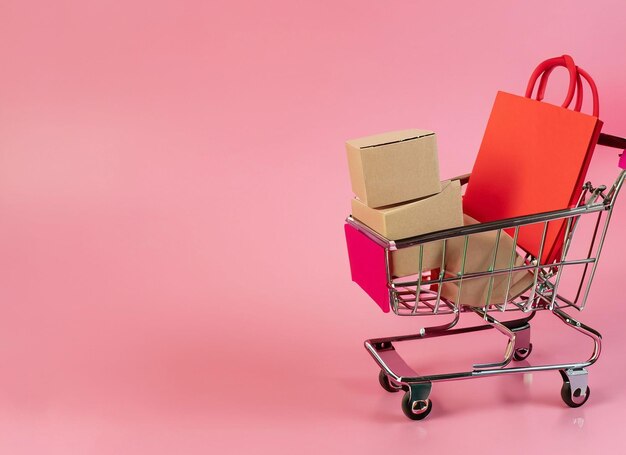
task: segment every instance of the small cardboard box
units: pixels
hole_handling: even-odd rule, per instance
[[[431,131],[412,129],[381,134],[347,141],[346,148],[353,193],[366,205],[373,208],[405,202],[441,192],[436,140],[435,133]]]
[[[456,180],[442,181],[442,191],[435,195],[423,198],[406,203],[393,205],[376,209],[368,206],[358,199],[352,199],[352,216],[368,226],[389,240],[398,240],[440,230],[463,225],[462,203],[460,182]]]
[[[492,271],[492,263],[495,271],[509,268],[513,256],[515,266],[520,266],[524,263],[523,258],[513,251],[513,239],[502,230],[496,252],[495,250],[497,235],[495,230],[470,235],[468,239],[465,263],[463,270],[463,254],[465,242],[465,236],[452,238],[447,242],[445,263],[446,275],[450,277],[458,276],[461,272],[465,274]],[[460,281],[443,283],[441,295],[449,300],[468,306],[481,307],[487,304],[503,304],[506,297],[507,286],[509,282],[509,273],[493,275],[493,283],[490,297],[489,292],[490,276],[462,280],[460,298],[458,293]],[[511,274],[510,288],[508,298],[510,300],[520,295],[532,286],[535,277],[530,271],[516,271]],[[464,225],[479,224],[476,220],[464,214]],[[495,256],[495,264],[493,264],[494,252]]]
[[[390,259],[390,271],[392,276],[398,278],[419,274],[420,268],[419,260],[420,250],[420,245],[410,247],[401,249],[391,252]],[[424,272],[435,269],[440,268],[442,264],[443,250],[443,241],[438,241],[423,244],[423,249],[421,271]]]
[[[439,194],[407,203],[376,209],[369,207],[357,199],[352,199],[352,216],[390,240],[397,240],[463,225],[461,186],[458,180],[441,182],[442,190]],[[410,247],[391,252],[391,272],[393,276],[402,277],[419,273],[419,263],[420,245]],[[443,241],[424,243],[422,258],[422,271],[440,267],[442,262]]]

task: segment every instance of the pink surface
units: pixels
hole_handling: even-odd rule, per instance
[[[384,315],[351,280],[342,227],[351,195],[343,143],[347,138],[416,126],[438,132],[442,178],[470,171],[497,89],[522,94],[529,74],[540,60],[567,52],[594,77],[599,87],[605,131],[626,135],[624,1],[428,2],[326,2],[250,1],[173,2],[4,1],[0,6],[0,291],[0,454],[384,453],[389,452],[574,453],[619,451],[626,403],[625,309],[621,289],[626,203],[618,206],[584,320],[604,333],[603,358],[590,369],[591,400],[579,410],[567,409],[559,399],[560,378],[557,372],[435,384],[433,413],[422,423],[411,422],[401,414],[398,395],[385,394],[376,383],[377,369],[362,346],[363,339],[417,330],[419,326],[443,322]],[[497,334],[483,334],[406,351],[409,360],[427,372],[494,359],[503,347]],[[562,326],[544,316],[535,324],[533,361],[583,359],[590,348],[552,328]],[[590,168],[597,180],[608,183],[616,174],[617,155],[599,147]],[[557,70],[549,83],[558,87],[566,76]],[[548,90],[547,99],[560,102],[564,93]]]

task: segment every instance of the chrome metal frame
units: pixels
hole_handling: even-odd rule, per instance
[[[559,370],[567,387],[571,406],[579,406],[587,400],[587,368],[598,360],[601,350],[601,334],[594,329],[580,322],[563,310],[570,309],[581,311],[585,308],[602,249],[615,202],[626,177],[626,171],[622,170],[613,185],[607,190],[606,186],[593,187],[589,182],[585,184],[578,207],[450,229],[395,241],[386,239],[351,217],[345,221],[385,249],[386,267],[390,301],[393,313],[402,316],[452,315],[452,320],[446,324],[423,328],[416,334],[365,340],[365,347],[394,388],[403,388],[415,414],[426,408],[433,382],[550,370]],[[444,374],[420,375],[409,366],[396,351],[394,344],[399,342],[432,338],[487,330],[494,328],[508,337],[503,360],[484,364],[474,364],[470,370]],[[542,365],[509,366],[512,361],[530,353],[530,321],[538,311],[545,311],[554,315],[566,325],[589,337],[593,343],[593,352],[587,360]],[[496,268],[495,252],[489,270],[464,274],[468,240],[473,235],[492,231],[496,237],[494,251],[498,250],[498,242],[505,231],[512,232],[513,252],[508,268]],[[448,239],[463,236],[464,242],[461,272],[453,276],[442,271],[435,278],[422,268],[424,246],[430,242],[443,242],[441,271],[446,270],[445,255]],[[412,247],[419,247],[419,273],[409,279],[392,277],[390,259],[394,251]],[[541,263],[548,225],[552,222],[565,223],[561,257],[550,263]],[[482,307],[470,306],[460,301],[462,284],[465,280],[489,277],[489,291]],[[581,220],[596,216],[586,256],[568,258],[574,237]],[[521,228],[530,225],[543,225],[542,241],[536,258],[524,251],[518,246],[518,235]],[[576,267],[584,269],[574,298],[568,298],[559,293],[562,275],[567,270]],[[513,274],[525,270],[533,272],[533,285],[520,295],[510,295]],[[508,276],[504,303],[490,304],[494,276]],[[471,313],[479,316],[485,323],[468,327],[456,328],[462,313]],[[459,283],[456,302],[445,298],[440,294],[444,283]],[[500,321],[494,317],[496,312],[520,311],[527,315],[519,319]],[[619,146],[626,144],[626,139],[603,135],[604,145]],[[523,264],[515,265],[516,253],[526,255]],[[470,175],[457,177],[463,185],[469,181]]]

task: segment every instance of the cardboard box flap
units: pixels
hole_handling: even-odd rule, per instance
[[[395,211],[403,210],[404,206],[427,199],[434,196],[431,195],[412,200],[380,207],[376,209],[384,213],[391,213]],[[446,180],[441,182],[441,193],[445,192],[447,188],[452,182],[452,180]],[[460,187],[460,183],[458,186]]]
[[[346,141],[346,144],[351,147],[358,149],[373,147],[395,143],[419,138],[434,135],[434,131],[414,129],[390,132],[365,137]]]
[[[352,199],[351,204],[353,217],[388,239],[397,240],[424,234],[463,225],[462,201],[460,184],[458,180],[448,181],[443,182],[444,190],[436,195],[420,199],[404,204],[378,209],[369,207],[357,198]]]

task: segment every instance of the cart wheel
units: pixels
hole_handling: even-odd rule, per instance
[[[397,385],[393,382],[390,379],[386,373],[382,370],[379,373],[379,382],[383,389],[387,391],[388,392],[393,393],[398,392],[402,388],[399,384]]]
[[[404,395],[402,401],[401,406],[404,413],[409,419],[414,420],[421,420],[428,416],[432,409],[432,402],[430,399],[422,400],[411,400],[410,396],[410,392],[407,391]]]
[[[587,385],[586,394],[581,397],[582,389],[576,389],[572,395],[571,386],[569,382],[564,382],[561,391],[561,396],[563,400],[569,407],[576,408],[581,406],[586,403],[589,398],[590,394],[590,389]]]
[[[531,354],[533,345],[530,343],[528,348],[520,348],[516,350],[515,351],[513,357],[514,360],[519,361],[525,360]]]

